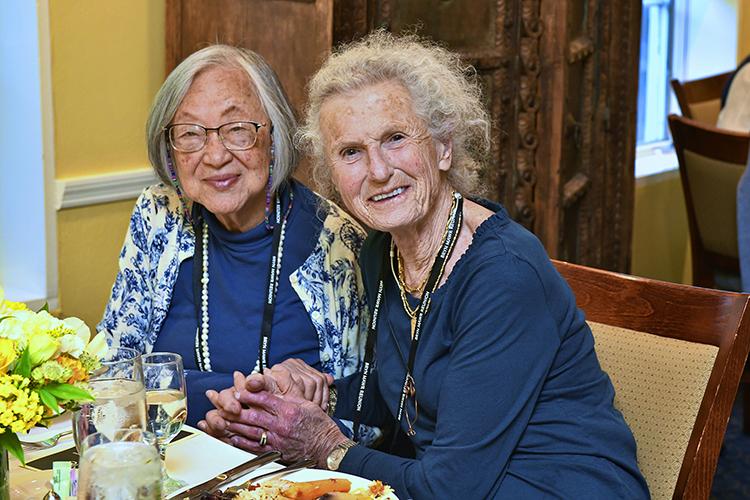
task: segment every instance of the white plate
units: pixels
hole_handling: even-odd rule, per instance
[[[19,440],[23,443],[30,443],[42,441],[58,434],[72,429],[72,416],[71,412],[65,412],[64,414],[51,420],[48,427],[34,427],[26,434],[18,433]]]
[[[351,491],[361,488],[368,488],[372,481],[361,477],[341,472],[316,469],[304,469],[299,471],[282,476],[281,479],[298,482],[303,482],[335,478],[348,479],[351,483]],[[393,493],[385,497],[379,497],[385,500],[398,500],[397,496]]]

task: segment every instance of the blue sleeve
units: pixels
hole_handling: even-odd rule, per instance
[[[529,264],[508,254],[486,260],[466,273],[457,286],[449,328],[453,336],[447,373],[440,391],[434,440],[419,459],[406,459],[358,446],[348,451],[339,470],[386,482],[393,487],[400,498],[464,498],[469,491],[472,498],[487,498],[496,492],[506,473],[509,461],[527,426],[560,343],[556,323],[548,309],[542,284],[536,272]],[[494,473],[477,473],[486,469],[491,463]]]
[[[220,390],[233,386],[233,374],[229,373],[211,372],[207,372],[191,369],[186,369],[185,374],[186,378],[188,410],[187,424],[192,426],[196,425],[198,421],[204,419],[207,412],[215,408],[205,395],[205,392],[209,389]]]

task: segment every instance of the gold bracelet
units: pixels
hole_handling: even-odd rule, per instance
[[[329,388],[329,395],[327,411],[328,416],[333,417],[335,410],[337,402],[337,393],[335,385],[331,385]]]

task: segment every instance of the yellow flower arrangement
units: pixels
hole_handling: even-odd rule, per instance
[[[22,303],[5,300],[4,290],[0,286],[0,447],[8,450],[23,462],[23,453],[17,433],[27,432],[36,425],[44,425],[48,419],[77,406],[80,402],[93,399],[86,384],[90,373],[100,366],[99,360],[108,346],[102,334],[90,339],[90,329],[78,318],[57,319],[45,310],[35,312],[30,310]]]

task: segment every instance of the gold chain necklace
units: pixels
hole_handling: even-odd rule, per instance
[[[411,288],[407,286],[404,271],[403,260],[398,249],[391,238],[390,255],[391,269],[394,278],[398,285],[403,308],[410,319],[411,333],[413,339],[416,325],[418,306],[413,308],[410,305],[407,298],[407,293],[421,296],[423,292],[429,277],[429,273],[417,288]],[[441,241],[444,241],[448,233],[451,217],[449,216],[445,226]],[[452,213],[457,202],[457,198],[454,192],[450,213]],[[394,257],[394,248],[398,265],[398,273],[393,265]],[[456,228],[459,233],[461,228]],[[446,260],[445,265],[448,265]]]

